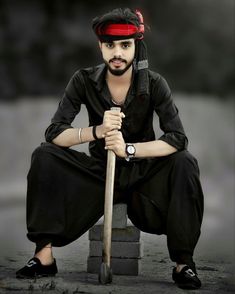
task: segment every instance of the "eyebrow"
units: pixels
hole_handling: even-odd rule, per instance
[[[133,43],[132,41],[121,41],[123,42],[118,42],[119,44],[124,45],[129,45]],[[109,42],[105,42],[109,44],[114,44],[115,42],[116,41],[111,41]]]
[[[124,41],[120,43],[123,45],[128,45],[132,44],[132,41]]]

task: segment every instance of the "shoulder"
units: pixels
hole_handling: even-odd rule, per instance
[[[148,70],[150,85],[150,86],[154,86],[170,88],[169,87],[167,80],[159,73],[151,70]]]
[[[150,81],[158,81],[161,77],[160,73],[156,72],[152,70],[148,69],[148,73]]]
[[[76,95],[74,94],[75,92],[79,95],[84,95],[86,86],[87,85],[87,81],[86,77],[88,76],[96,70],[96,67],[89,67],[87,68],[82,68],[75,71],[70,78],[65,90],[67,94],[72,95]]]
[[[166,100],[164,99],[169,99],[171,96],[171,90],[165,78],[159,73],[154,71],[148,70],[149,76],[150,94],[151,99],[153,100],[155,104],[161,103],[162,102]]]
[[[77,79],[83,80],[87,78],[88,77],[94,77],[98,74],[104,70],[105,65],[104,64],[100,64],[95,66],[84,68],[79,69],[73,74],[72,78],[76,80]]]

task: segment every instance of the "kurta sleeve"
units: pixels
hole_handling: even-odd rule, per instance
[[[45,138],[47,142],[50,142],[61,133],[65,130],[69,128],[73,128],[71,125],[76,115],[80,112],[81,106],[83,102],[84,92],[84,84],[82,83],[82,79],[79,73],[80,72],[76,72],[70,80],[66,88],[62,98],[54,115],[51,121],[51,123],[48,127],[45,132]]]
[[[153,80],[152,91],[152,97],[154,105],[155,112],[156,112],[159,118],[159,123],[161,130],[165,133],[158,139],[164,141],[178,150],[182,150],[187,149],[188,144],[188,140],[185,133],[183,126],[178,113],[178,110],[174,103],[172,98],[171,91],[165,79],[160,76],[159,79]]]

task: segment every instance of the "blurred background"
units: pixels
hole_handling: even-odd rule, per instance
[[[202,230],[202,235],[195,254],[208,258],[230,262],[234,260],[235,188],[234,184],[235,166],[234,144],[235,140],[234,99],[235,90],[234,71],[234,10],[235,2],[231,0],[189,0],[115,1],[115,6],[108,0],[98,2],[89,0],[54,1],[38,0],[30,1],[0,0],[0,174],[0,266],[4,258],[31,245],[26,241],[25,212],[26,178],[30,163],[31,152],[44,140],[44,131],[49,124],[66,85],[73,74],[78,68],[91,66],[102,62],[96,38],[91,29],[91,18],[117,7],[138,8],[142,11],[148,26],[145,39],[148,47],[150,68],[161,73],[167,80],[171,88],[190,142],[189,149],[198,159],[201,171],[201,179],[205,195],[205,215]],[[87,126],[87,114],[83,107],[81,113],[74,125]],[[87,151],[86,144],[78,148]],[[161,133],[156,127],[157,137]]]
[[[1,100],[19,99],[22,95],[60,95],[68,79],[77,68],[90,66],[97,63],[100,57],[96,40],[90,25],[92,18],[114,7],[111,1],[100,1],[98,6],[95,1],[88,0],[84,1],[73,0],[69,1],[54,1],[38,0],[32,1],[0,0],[0,7],[0,73],[1,77],[0,84]],[[148,43],[149,57],[152,69],[162,72],[176,91],[186,91],[190,93],[202,93],[227,98],[234,94],[234,64],[233,60],[234,48],[234,0],[200,0],[134,1],[115,1],[115,7],[126,7],[139,8],[143,11],[146,23],[151,28],[146,34],[146,42]]]

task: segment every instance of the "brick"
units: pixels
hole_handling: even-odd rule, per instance
[[[126,228],[122,229],[117,229],[119,228],[112,229],[112,241],[132,242],[138,242],[140,239],[140,230],[136,228],[136,227],[132,225],[128,225]],[[103,239],[103,225],[99,224],[101,225],[96,225],[92,227],[89,231],[89,240],[100,241],[104,240]]]
[[[112,242],[111,249],[111,256],[117,258],[140,258],[143,256],[143,252],[142,247],[140,242]],[[103,241],[90,241],[89,256],[92,256],[97,257],[102,256]]]
[[[112,228],[124,228],[126,227],[128,222],[127,213],[127,206],[128,205],[120,203],[122,204],[115,204],[113,207]],[[103,224],[104,216],[102,216],[97,222],[95,225],[98,225]]]
[[[125,228],[127,225],[127,206],[128,205],[120,203],[122,204],[115,204],[113,207],[112,227],[113,228]]]
[[[112,257],[111,262],[112,273],[118,275],[131,275],[136,276],[140,274],[141,272],[141,259],[121,258],[113,258]],[[102,262],[102,258],[100,257],[88,257],[87,262],[87,272],[90,273],[94,273],[98,274],[100,270],[100,267]]]

